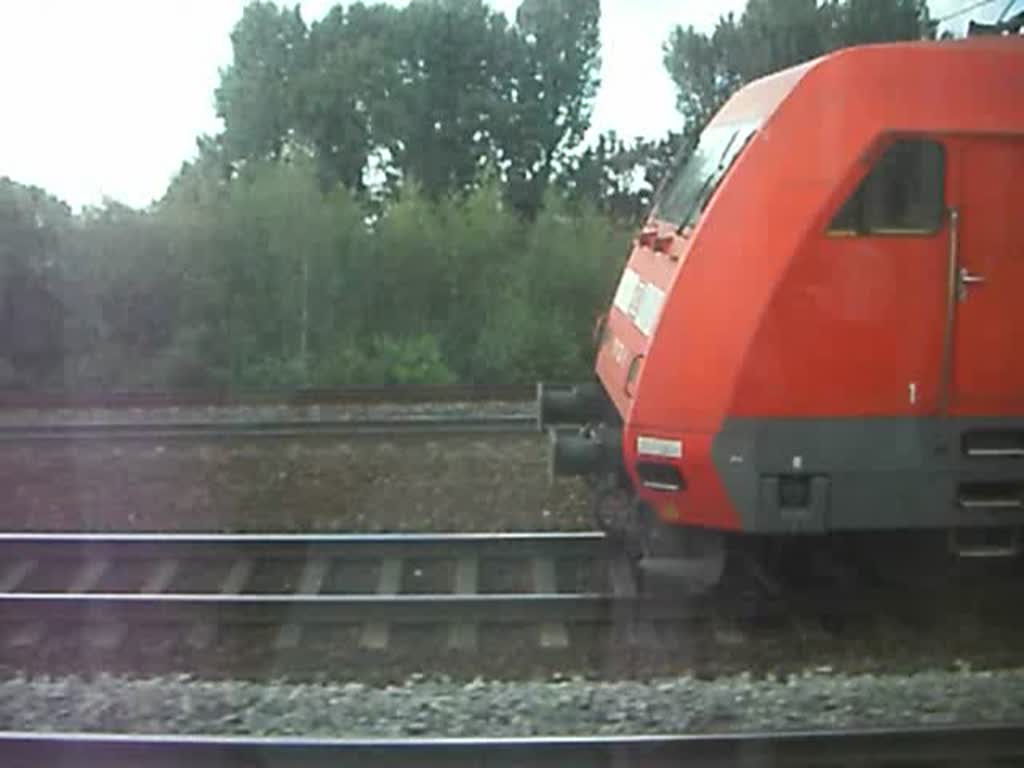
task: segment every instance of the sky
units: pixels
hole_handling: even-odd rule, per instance
[[[0,0],[0,70],[3,74],[0,101],[0,176],[39,186],[79,208],[110,198],[141,208],[160,196],[183,162],[194,155],[196,135],[218,132],[212,97],[220,69],[231,62],[230,32],[247,0]],[[662,45],[669,31],[678,23],[709,32],[720,14],[741,11],[746,0],[602,0],[602,84],[595,103],[594,131],[615,130],[625,137],[662,135],[680,124],[673,85],[662,67]],[[969,18],[984,20],[998,16],[1006,0],[992,0],[951,23],[964,25]],[[932,17],[942,17],[978,0],[930,0]],[[337,0],[305,0],[300,3],[307,22],[321,16]],[[511,17],[520,0],[491,0],[491,4]]]

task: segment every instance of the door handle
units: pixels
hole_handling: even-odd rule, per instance
[[[961,267],[958,274],[958,298],[961,302],[966,298],[967,288],[971,285],[978,285],[986,282],[986,278],[983,275],[970,273],[966,267]]]
[[[968,271],[966,267],[961,267],[960,272],[960,278],[962,283],[967,284],[978,284],[986,282],[984,276],[977,274],[973,274]]]
[[[638,373],[640,364],[644,357],[644,354],[635,354],[630,361],[627,370],[626,376],[623,387],[624,393],[629,397],[633,397],[633,384]]]

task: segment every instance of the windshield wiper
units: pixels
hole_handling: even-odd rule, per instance
[[[682,234],[683,229],[690,225],[692,218],[699,207],[701,213],[704,209],[705,205],[700,201],[716,177],[718,170],[717,168],[715,173],[710,174],[702,185],[694,199],[693,205],[690,208],[677,229],[677,234]]]

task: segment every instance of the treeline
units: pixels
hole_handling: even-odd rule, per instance
[[[576,376],[587,368],[594,314],[607,298],[626,249],[626,234],[590,207],[573,207],[553,193],[533,218],[522,218],[504,201],[497,183],[485,183],[464,197],[432,200],[411,184],[376,218],[343,186],[322,194],[312,162],[256,163],[228,186],[179,185],[154,211],[140,212],[113,204],[76,215],[40,191],[0,182],[1,227],[20,238],[20,253],[32,259],[5,260],[3,347],[7,360],[6,385],[81,388],[328,386],[355,383],[441,383],[455,381],[531,381],[541,376]]]
[[[576,197],[596,193],[586,159],[577,151],[589,126],[600,66],[599,0],[523,0],[512,22],[480,0],[420,0],[400,9],[386,4],[335,6],[321,19],[307,25],[298,10],[264,2],[249,4],[232,35],[234,57],[214,95],[225,129],[206,146],[231,169],[253,160],[275,160],[299,154],[312,157],[324,190],[339,184],[356,193],[389,200],[410,177],[431,200],[471,191],[479,185],[485,168],[502,182],[505,197],[519,212],[530,216],[538,210],[550,185]]]
[[[42,190],[0,179],[0,387],[87,389],[209,387],[244,388],[580,378],[591,366],[593,321],[606,305],[634,228],[677,150],[684,149],[730,91],[751,78],[849,43],[929,34],[927,7],[919,0],[750,0],[744,15],[723,17],[711,36],[679,27],[665,43],[665,64],[677,85],[685,131],[627,145],[610,133],[585,146],[599,69],[599,0],[524,0],[513,22],[478,0],[414,0],[401,10],[385,4],[337,6],[321,20],[308,25],[297,10],[261,1],[247,6],[232,35],[234,57],[214,95],[223,131],[199,138],[196,159],[184,164],[162,198],[142,212],[111,202],[75,213]]]

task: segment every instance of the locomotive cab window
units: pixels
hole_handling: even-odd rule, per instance
[[[753,123],[716,126],[705,130],[686,163],[679,167],[655,207],[655,215],[662,220],[682,226],[694,224],[727,174],[732,165],[755,133],[757,125]]]
[[[944,154],[940,144],[931,140],[913,139],[897,141],[887,148],[850,198],[845,202],[831,222],[829,233],[834,235],[899,234],[929,234],[938,230],[941,225],[944,202]]]

